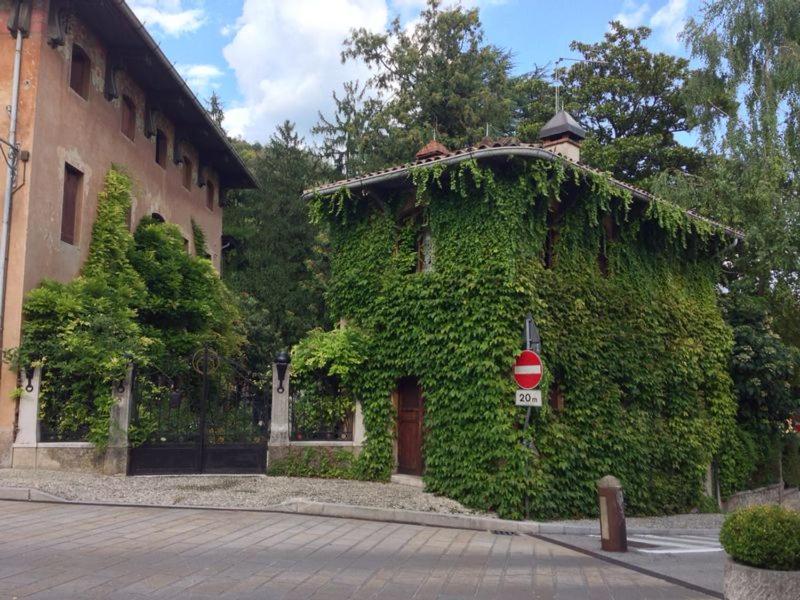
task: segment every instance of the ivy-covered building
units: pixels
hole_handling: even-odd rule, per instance
[[[541,518],[595,513],[595,481],[610,473],[623,482],[630,513],[647,513],[684,510],[700,502],[707,470],[733,423],[735,408],[727,366],[732,337],[718,309],[715,284],[719,249],[738,240],[738,234],[580,163],[581,126],[562,111],[542,129],[542,144],[531,145],[506,138],[451,152],[435,141],[425,146],[412,163],[323,186],[305,193],[317,218],[329,227],[332,250],[328,305],[339,327],[326,335],[340,338],[343,344],[318,344],[336,350],[313,361],[338,375],[342,389],[361,403],[367,438],[355,465],[357,477],[384,479],[396,471],[422,475],[427,489],[456,499],[468,505],[519,518],[528,499],[531,515]],[[533,410],[530,428],[523,428],[525,409],[514,407],[513,360],[521,348],[524,317],[530,312],[542,333],[545,406]],[[298,373],[310,367],[296,362]]]

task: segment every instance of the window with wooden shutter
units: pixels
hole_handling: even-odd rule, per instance
[[[215,186],[211,181],[207,181],[206,186],[206,204],[208,209],[212,211],[214,210],[215,198]]]
[[[88,56],[82,48],[77,45],[73,45],[70,70],[70,87],[84,99],[88,99],[88,93],[90,77],[90,61]]]
[[[167,149],[168,143],[166,134],[162,130],[158,129],[156,133],[156,147],[155,160],[162,168],[166,168],[167,156]]]
[[[136,107],[133,101],[127,96],[123,96],[121,104],[122,109],[121,118],[121,129],[124,135],[134,141],[136,126]]]
[[[192,177],[192,162],[188,157],[184,156],[183,161],[183,185],[187,190],[191,189]]]
[[[70,244],[76,244],[77,238],[77,220],[78,210],[83,173],[68,164],[65,164],[63,197],[62,206],[61,235],[61,240]]]

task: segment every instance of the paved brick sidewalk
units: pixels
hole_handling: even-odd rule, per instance
[[[593,599],[708,598],[701,594],[526,536],[507,536],[481,532],[296,515],[187,509],[86,506],[0,501],[2,536],[0,547],[0,598],[262,598],[306,599],[377,598],[388,600],[404,598],[492,598]]]

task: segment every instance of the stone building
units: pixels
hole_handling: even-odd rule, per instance
[[[8,252],[2,317],[2,348],[19,346],[23,296],[46,278],[67,282],[75,276],[87,256],[97,199],[106,173],[113,163],[125,169],[134,182],[131,228],[146,214],[176,224],[183,232],[188,252],[192,252],[192,220],[204,231],[212,263],[219,269],[221,257],[222,201],[227,189],[254,187],[254,180],[221,131],[123,0],[0,0],[0,20],[7,25],[7,34],[0,37],[0,106],[13,109],[0,111],[0,143],[8,160],[15,159],[15,177],[11,180],[11,165],[0,165],[0,189],[7,191],[2,200],[8,216],[7,243]],[[17,386],[17,376],[4,365],[0,382],[0,467],[11,465],[17,403],[11,394]]]
[[[736,412],[726,366],[731,335],[716,304],[715,287],[719,250],[738,241],[740,234],[582,164],[579,151],[585,130],[562,110],[540,131],[540,144],[526,144],[512,138],[486,139],[474,146],[451,151],[435,140],[422,148],[413,162],[319,187],[304,195],[329,228],[332,248],[328,298],[332,321],[357,330],[365,352],[363,364],[345,385],[362,406],[366,437],[357,468],[362,476],[384,478],[395,472],[421,476],[428,489],[482,509],[520,517],[527,499],[532,514],[540,517],[588,514],[596,511],[595,481],[611,472],[624,483],[632,512],[685,509],[700,500],[704,476]],[[526,314],[531,314],[541,333],[544,373],[541,409],[515,407],[514,360],[521,348]]]

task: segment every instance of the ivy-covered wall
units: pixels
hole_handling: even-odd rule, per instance
[[[393,468],[394,413],[390,396],[400,377],[416,376],[425,392],[425,481],[427,489],[477,508],[497,510],[502,516],[522,517],[527,494],[532,517],[586,516],[596,513],[595,481],[605,474],[615,474],[624,486],[630,514],[682,511],[699,502],[705,470],[733,423],[735,408],[726,367],[732,338],[716,305],[714,250],[722,241],[707,223],[695,221],[668,204],[645,205],[598,175],[577,172],[563,164],[538,161],[507,162],[494,167],[467,162],[455,167],[422,169],[414,172],[415,191],[317,197],[312,206],[318,219],[329,222],[332,248],[329,305],[334,317],[358,328],[367,361],[341,381],[362,403],[368,440],[354,467],[361,477],[387,479]],[[543,395],[563,398],[563,409],[535,408],[531,428],[523,434],[524,409],[514,407],[513,360],[520,349],[524,315],[530,311],[541,331],[545,368]],[[430,228],[435,256],[433,271],[415,273],[418,227]],[[421,212],[414,220],[397,217],[413,196]],[[533,451],[521,444],[524,434],[532,437]],[[552,248],[545,267],[545,246]]]

